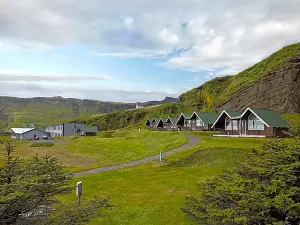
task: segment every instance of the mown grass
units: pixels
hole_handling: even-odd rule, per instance
[[[147,130],[143,130],[140,132],[136,129],[125,129],[120,131],[112,132],[100,133],[99,136],[89,137],[83,137],[75,136],[63,138],[54,141],[54,145],[47,143],[34,143],[27,141],[21,141],[11,140],[15,148],[15,155],[25,160],[36,155],[42,156],[47,155],[56,156],[62,163],[66,170],[73,172],[93,168],[123,163],[133,160],[142,158],[156,154],[162,151],[167,151],[185,144],[188,141],[186,137],[175,132],[151,132]],[[3,164],[5,159],[4,155],[0,155],[0,164]]]
[[[182,145],[186,143],[188,138],[175,132],[159,132],[144,130],[140,132],[136,129],[132,130],[127,129],[114,132],[106,132],[94,137],[85,137],[73,140],[67,147],[68,149],[76,154],[85,154],[94,158],[97,160],[96,166],[99,167],[110,165],[118,164],[145,157],[157,154],[157,153],[167,151]]]
[[[155,162],[140,166],[117,171],[85,176],[74,179],[72,185],[79,180],[83,182],[84,188],[84,192],[83,201],[96,195],[109,197],[114,207],[112,211],[104,218],[96,218],[89,224],[133,224],[137,225],[142,224],[193,224],[193,221],[188,218],[180,209],[183,205],[186,196],[196,191],[196,183],[202,180],[215,175],[225,169],[231,168],[246,160],[252,149],[260,146],[264,139],[217,138],[200,132],[192,132],[199,137],[201,141],[195,146],[189,149],[172,155],[166,158],[163,163]],[[74,192],[73,195],[69,195],[61,197],[65,201],[77,201]]]

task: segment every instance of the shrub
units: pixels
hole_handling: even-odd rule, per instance
[[[33,143],[30,147],[51,147],[55,144],[54,143],[50,142],[35,142],[37,143]]]

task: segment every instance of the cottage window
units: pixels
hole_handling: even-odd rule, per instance
[[[238,121],[236,120],[232,120],[228,117],[226,117],[225,122],[225,130],[238,130]]]
[[[253,114],[251,114],[248,119],[248,130],[264,130],[264,123],[258,118]]]
[[[197,119],[196,122],[196,126],[204,126],[204,125],[200,119]]]

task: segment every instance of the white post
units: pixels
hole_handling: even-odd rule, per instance
[[[80,207],[81,200],[82,190],[82,183],[80,180],[78,183],[77,181],[76,190],[76,194],[78,197],[78,207]]]
[[[162,152],[160,152],[159,159],[160,162],[162,162],[163,158]]]

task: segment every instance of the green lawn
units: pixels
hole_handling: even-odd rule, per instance
[[[102,136],[88,137],[80,138],[72,141],[66,148],[75,154],[86,155],[97,159],[97,166],[100,167],[110,165],[118,164],[145,157],[157,154],[161,151],[166,151],[181,146],[187,142],[187,138],[186,137],[175,132],[159,132],[144,130],[140,132],[136,129],[132,130],[127,129],[113,132],[105,132],[100,135]],[[77,170],[75,167],[73,170]]]
[[[142,158],[156,154],[162,151],[166,151],[181,146],[187,142],[187,138],[186,137],[175,132],[156,132],[145,130],[140,132],[136,129],[125,129],[119,131],[99,133],[99,136],[87,137],[71,137],[59,139],[55,141],[53,146],[42,144],[32,144],[32,142],[22,141],[13,141],[13,145],[15,145],[16,155],[23,159],[39,155],[39,156],[50,155],[58,157],[62,162],[67,171],[78,171],[98,167],[123,163],[133,160]],[[0,164],[2,164],[4,160],[4,156],[0,154]]]
[[[247,158],[253,148],[260,146],[265,139],[220,138],[211,137],[201,132],[197,133],[193,132],[193,134],[198,135],[201,141],[198,145],[182,152],[177,153],[165,159],[163,163],[154,162],[136,167],[110,172],[74,178],[72,185],[79,181],[83,181],[84,187],[84,192],[83,201],[97,195],[109,197],[114,207],[106,217],[93,220],[90,224],[103,224],[107,225],[112,224],[173,224],[192,224],[192,221],[183,214],[180,209],[183,205],[185,197],[196,190],[196,183],[203,179],[214,175],[225,169],[231,168]],[[66,201],[76,201],[75,193],[72,195],[65,196],[61,198]]]

